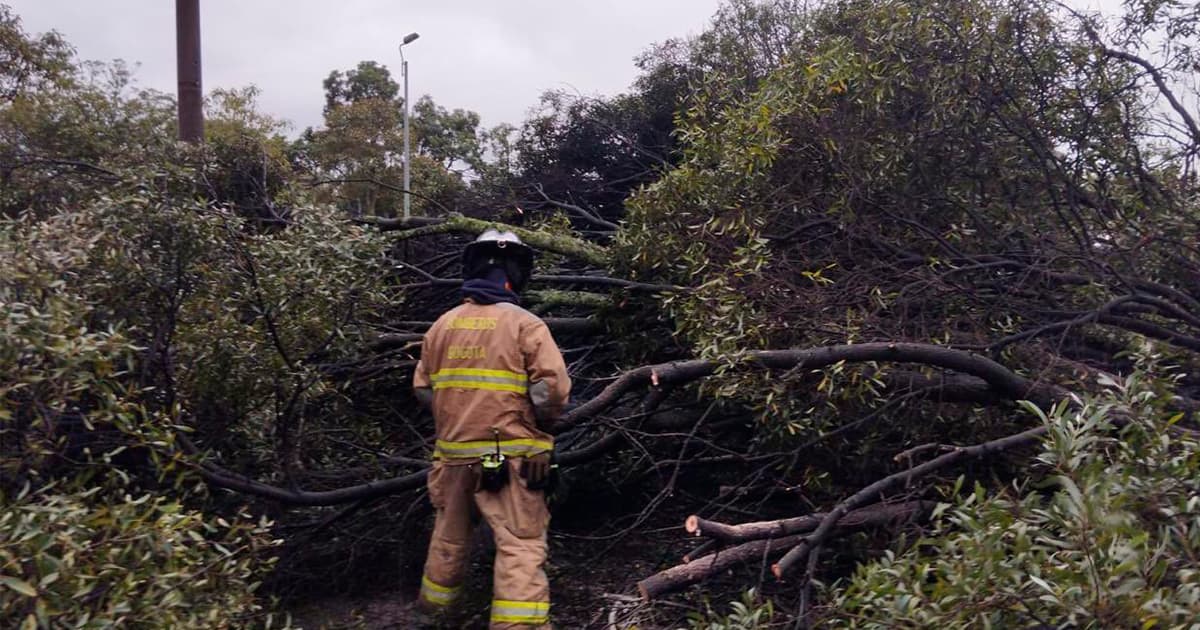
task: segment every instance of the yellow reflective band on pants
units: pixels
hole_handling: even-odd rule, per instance
[[[499,622],[534,624],[548,624],[550,602],[528,602],[504,600],[493,600],[491,610],[491,619],[492,623]]]
[[[487,440],[455,442],[438,439],[435,444],[434,459],[473,459],[495,453],[497,449],[497,442],[493,440]],[[533,438],[521,438],[508,440],[500,440],[498,446],[500,453],[507,457],[524,457],[552,450],[554,444],[548,440]]]
[[[421,591],[420,590],[421,597],[430,603],[440,606],[446,606],[453,602],[459,591],[459,587],[449,587],[440,585],[434,582],[425,576],[422,576]]]
[[[528,391],[528,376],[522,373],[505,370],[466,368],[446,368],[430,374],[430,380],[434,390],[451,388],[514,392],[525,395]]]

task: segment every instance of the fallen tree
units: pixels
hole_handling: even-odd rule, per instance
[[[1056,386],[1030,381],[982,355],[926,344],[902,343],[877,343],[822,348],[768,351],[747,354],[738,361],[742,369],[769,369],[782,370],[802,368],[815,369],[841,362],[885,361],[903,363],[917,363],[953,370],[979,378],[988,385],[993,393],[1009,401],[1034,400],[1040,404],[1051,405],[1067,393]],[[335,490],[317,492],[281,488],[235,475],[214,464],[201,463],[198,470],[210,484],[291,504],[304,505],[329,505],[372,498],[418,487],[424,482],[424,471],[403,476]],[[722,365],[716,361],[694,360],[644,366],[624,373],[590,400],[565,414],[554,429],[557,434],[579,425],[609,409],[631,390],[678,386],[710,375]],[[569,451],[561,456],[572,463],[580,463],[580,458]]]
[[[352,219],[345,208],[275,204],[282,187],[257,146],[240,153],[215,140],[231,161],[186,156],[198,171],[18,155],[12,175],[63,174],[30,194],[40,214],[4,224],[5,367],[17,377],[2,389],[6,491],[77,473],[90,484],[101,476],[180,496],[208,484],[188,499],[224,514],[244,504],[277,518],[291,558],[320,553],[321,581],[332,557],[347,577],[364,574],[357,562],[419,539],[390,540],[378,532],[420,521],[432,423],[408,393],[424,330],[458,299],[460,247],[489,226],[514,230],[545,253],[527,305],[545,318],[571,367],[576,405],[558,424],[559,459],[575,497],[555,502],[562,514],[598,511],[563,527],[560,545],[611,547],[640,533],[668,546],[694,540],[665,533],[689,513],[683,532],[710,539],[676,567],[653,566],[603,585],[660,599],[696,583],[738,589],[744,576],[720,577],[742,563],[774,572],[770,596],[805,598],[797,616],[835,615],[807,598],[813,578],[828,584],[830,602],[855,591],[847,610],[876,605],[868,589],[841,591],[853,562],[867,575],[893,561],[884,533],[900,523],[915,535],[955,540],[940,517],[925,521],[931,499],[955,506],[955,527],[970,527],[971,483],[992,500],[1027,502],[1019,514],[1032,524],[1074,498],[1031,485],[1064,476],[1095,481],[1035,447],[1070,444],[1022,400],[1070,425],[1100,393],[1114,391],[1102,427],[1068,434],[1107,445],[1087,450],[1089,466],[1123,461],[1122,439],[1158,458],[1120,463],[1121,488],[1096,491],[1122,510],[1111,521],[1138,524],[1146,536],[1120,539],[1125,549],[1163,542],[1161,554],[1140,556],[1145,567],[1184,548],[1192,510],[1169,476],[1190,480],[1187,430],[1200,403],[1200,248],[1196,241],[1195,133],[1168,80],[1188,57],[1154,61],[1136,47],[1167,18],[1160,7],[1114,31],[1039,1],[833,3],[808,9],[782,0],[762,4],[759,22],[732,8],[694,50],[752,50],[718,62],[748,65],[710,76],[712,55],[648,55],[648,82],[670,81],[687,100],[677,124],[678,152],[647,166],[570,164],[561,170],[596,191],[594,204],[523,172],[522,210],[501,181],[419,206],[439,216]],[[385,180],[328,173],[314,179],[317,192],[361,185],[411,195]],[[645,184],[621,205],[594,173],[619,171]],[[864,526],[877,533],[870,547],[829,553],[838,537]],[[1157,608],[1109,619],[1109,608],[1080,615],[1106,625],[1150,621]],[[1073,598],[1073,565],[1045,580],[1061,601]],[[1155,588],[1185,579],[1166,569],[1135,576]],[[1139,589],[1122,584],[1092,599],[1124,602]],[[227,184],[253,191],[228,207],[219,202]],[[1138,491],[1138,466],[1152,471],[1153,501]],[[1006,603],[1041,601],[1042,590],[1007,593]],[[104,189],[73,189],[85,171]],[[263,181],[246,182],[246,164],[260,164]],[[57,213],[47,210],[54,199],[83,200]],[[993,606],[959,593],[968,610]],[[1137,434],[1152,428],[1174,448]],[[612,111],[638,112],[636,98]],[[523,147],[547,140],[531,131]]]

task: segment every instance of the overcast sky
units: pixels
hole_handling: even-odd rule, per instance
[[[487,127],[501,122],[520,123],[543,90],[566,89],[586,95],[611,95],[625,90],[638,74],[632,58],[654,43],[703,31],[721,0],[201,0],[204,90],[259,85],[263,110],[293,122],[292,134],[320,124],[323,101],[322,81],[333,69],[349,69],[364,59],[386,64],[400,81],[399,39],[416,30],[421,38],[404,49],[410,63],[410,90],[413,100],[427,93],[443,106],[478,111]],[[170,0],[0,0],[15,9],[27,32],[59,31],[75,46],[81,58],[91,60],[121,59],[141,64],[136,75],[139,85],[175,94],[174,2]],[[1071,5],[1114,10],[1120,0],[1068,0]]]
[[[320,124],[323,101],[322,81],[332,69],[350,69],[363,59],[385,64],[400,79],[399,41],[407,32],[420,32],[420,39],[404,48],[410,70],[410,92],[413,99],[427,93],[444,107],[476,110],[487,127],[502,122],[519,123],[544,90],[562,88],[588,95],[624,92],[638,73],[632,58],[653,43],[702,31],[721,2],[715,0],[201,0],[204,89],[254,84],[262,88],[262,109],[293,122],[293,133]],[[60,31],[84,59],[107,60],[118,58],[142,64],[136,74],[139,85],[175,93],[174,2],[167,0],[0,0],[14,9],[27,32]]]

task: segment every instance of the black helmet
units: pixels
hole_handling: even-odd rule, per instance
[[[486,277],[489,268],[498,267],[505,271],[514,292],[519,293],[523,290],[531,275],[535,253],[533,249],[523,243],[517,235],[509,231],[502,232],[493,228],[489,228],[479,235],[475,241],[465,247],[463,254],[463,271],[465,280]]]

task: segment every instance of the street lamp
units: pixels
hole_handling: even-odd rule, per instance
[[[404,150],[403,185],[404,190],[403,205],[403,218],[406,222],[410,217],[410,205],[411,201],[410,186],[410,156],[409,129],[409,102],[408,79],[408,66],[403,54],[403,47],[419,38],[419,33],[413,32],[404,37],[399,46],[399,50],[402,61],[402,72],[404,88],[403,98],[404,102],[403,137]]]

